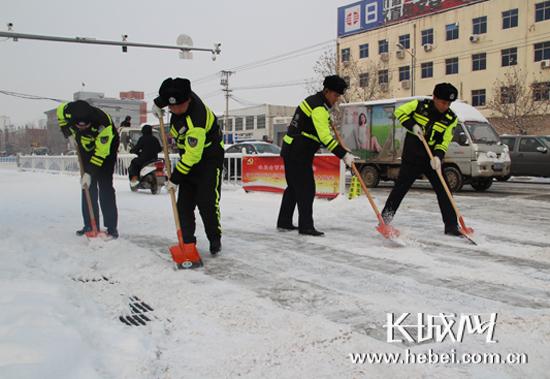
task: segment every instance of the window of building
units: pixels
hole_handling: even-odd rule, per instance
[[[341,58],[342,62],[349,62],[350,60],[350,48],[346,48],[341,50]]]
[[[388,41],[386,40],[379,40],[378,43],[379,50],[379,54],[386,53],[388,53],[389,49],[388,46]]]
[[[368,42],[367,44],[363,44],[359,46],[359,58],[368,58],[369,54],[369,47]]]
[[[399,36],[399,42],[403,47],[407,49],[410,48],[410,34],[407,34]]]
[[[536,101],[542,101],[546,100],[546,101],[550,100],[550,82],[538,82],[540,83],[535,83],[532,85],[533,95],[533,99]]]
[[[446,25],[446,41],[458,39],[459,37],[459,27],[457,23],[452,23],[454,24],[450,24]]]
[[[518,26],[518,9],[513,9],[503,12],[502,13],[502,18],[503,24],[502,28],[505,29],[513,28]]]
[[[386,68],[386,70],[379,70],[378,73],[378,83],[381,84],[388,84],[389,80],[389,72]]]
[[[228,118],[228,120],[226,128],[223,130],[228,131],[233,131],[234,121],[234,119],[232,118]]]
[[[550,41],[545,41],[547,42],[538,43],[534,44],[534,58],[535,62],[537,62],[543,60],[550,59]]]
[[[369,74],[367,73],[363,73],[359,74],[359,87],[363,88],[368,87],[369,81]]]
[[[265,129],[266,127],[266,116],[264,115],[258,115],[257,118],[257,129]]]
[[[473,24],[473,34],[483,34],[487,33],[487,19],[486,15],[481,17],[475,18],[472,20]]]
[[[543,2],[535,4],[535,22],[538,22],[550,19],[550,1],[543,1]]]
[[[425,30],[422,30],[421,33],[421,44],[424,45],[429,44],[433,44],[434,42],[434,40],[433,29],[429,29]]]
[[[515,103],[516,101],[516,90],[515,86],[505,86],[500,88],[500,99],[502,104],[508,104]]]
[[[399,67],[399,81],[410,80],[410,66],[401,66],[403,67]]]
[[[459,65],[458,57],[454,57],[456,58],[450,58],[445,60],[446,72],[447,75],[453,74],[457,74],[459,70],[459,68],[458,63]]]
[[[343,78],[346,83],[349,89],[350,85],[350,77],[348,76],[343,76]]]
[[[253,130],[254,128],[254,116],[246,116],[246,122],[245,129],[248,130]]]
[[[433,62],[428,62],[424,63],[421,63],[421,78],[429,78],[433,77]]]
[[[486,104],[486,90],[484,89],[480,89],[476,90],[472,90],[471,92],[472,96],[472,105],[475,106],[485,106]]]
[[[486,53],[480,53],[478,54],[473,54],[472,57],[472,71],[486,70]]]
[[[510,49],[505,49],[501,50],[501,64],[503,67],[506,66],[512,66],[517,64],[517,48],[508,48]]]
[[[235,120],[235,130],[238,131],[243,130],[243,118],[239,117],[236,117]]]

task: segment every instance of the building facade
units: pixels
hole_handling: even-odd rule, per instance
[[[230,114],[227,118],[227,125],[225,125],[225,115],[217,115],[219,123],[224,131],[224,138],[226,143],[233,143],[245,140],[267,140],[279,144],[281,138],[280,136],[282,129],[286,134],[286,129],[291,120],[296,108],[291,106],[283,106],[277,105],[264,104],[235,110],[230,110]]]
[[[413,95],[431,95],[434,85],[440,82],[449,82],[458,88],[460,98],[476,107],[487,117],[499,116],[487,105],[495,96],[504,101],[509,93],[502,83],[515,72],[522,84],[533,88],[532,95],[537,101],[546,102],[550,101],[550,0],[365,0],[339,8],[338,43],[338,71],[349,80],[352,87],[360,87],[371,81],[381,90],[381,97],[403,97]],[[353,78],[345,74],[348,66],[355,66],[360,74]]]

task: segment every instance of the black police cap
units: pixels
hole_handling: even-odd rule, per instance
[[[72,102],[68,103],[65,109],[65,113],[70,119],[72,123],[76,124],[80,123],[87,124],[92,122],[94,117],[94,108],[87,102],[83,100],[79,100]]]
[[[435,86],[433,93],[434,96],[440,99],[453,102],[452,101],[456,100],[458,95],[458,91],[452,84],[448,83],[440,83]]]
[[[184,78],[168,78],[164,80],[159,89],[159,96],[153,100],[158,107],[162,108],[168,105],[174,105],[182,103],[189,99],[191,95],[191,84],[189,80]]]
[[[336,92],[342,95],[347,90],[348,86],[345,80],[339,76],[337,75],[326,76],[323,82],[323,87]]]

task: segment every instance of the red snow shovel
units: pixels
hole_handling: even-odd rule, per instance
[[[451,203],[456,214],[461,227],[460,232],[472,242],[475,243],[470,237],[469,235],[475,231],[471,228],[466,226],[462,216],[458,209],[455,201],[440,170],[436,170],[438,176],[442,184]],[[423,135],[419,137],[423,144],[429,156],[430,160],[433,160],[433,155]]]
[[[375,213],[378,220],[379,224],[376,228],[377,231],[382,234],[385,238],[390,239],[399,236],[400,232],[395,228],[389,224],[385,223],[378,208],[375,203],[358,169],[357,168],[355,163],[352,163],[352,170],[355,175],[359,181],[364,192],[367,197],[372,208]],[[331,123],[331,127],[339,143],[342,147],[348,151],[347,147],[343,143],[341,137],[335,127]]]
[[[89,188],[83,188],[87,204],[88,209],[89,219],[92,230],[84,233],[86,237],[91,238],[102,237],[106,237],[106,234],[98,229],[90,195]],[[81,179],[84,174],[83,163],[80,151],[78,146],[76,146],[77,155],[78,155],[80,173]]]
[[[169,191],[173,213],[178,239],[178,244],[170,247],[169,249],[173,260],[175,262],[178,269],[189,269],[203,266],[202,260],[194,242],[186,244],[183,240],[181,227],[174,189],[169,190]],[[165,160],[165,165],[168,177],[170,180],[171,171],[171,163],[168,151],[168,146],[165,128],[163,118],[159,117],[160,127],[160,132],[163,145],[163,149]]]

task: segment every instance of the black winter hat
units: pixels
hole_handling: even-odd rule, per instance
[[[326,76],[323,82],[324,89],[325,88],[335,91],[341,95],[345,92],[348,87],[347,83],[344,79],[337,75]]]
[[[457,99],[458,94],[458,90],[450,83],[440,83],[435,86],[433,93],[434,96],[440,99],[448,101],[453,101]]]
[[[168,78],[164,80],[159,89],[159,96],[153,100],[158,107],[162,108],[168,105],[174,105],[182,103],[189,99],[191,95],[191,85],[189,79],[179,78]]]
[[[146,125],[143,125],[141,131],[143,135],[152,135],[152,126],[148,124],[144,124]]]
[[[79,100],[72,102],[68,103],[65,109],[66,116],[70,119],[72,123],[76,124],[80,123],[87,124],[92,122],[94,118],[94,108],[87,102],[83,100]]]

